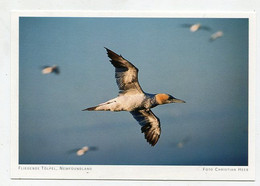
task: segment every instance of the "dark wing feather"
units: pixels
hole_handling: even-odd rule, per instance
[[[138,69],[132,64],[121,56],[106,48],[108,56],[111,60],[110,59],[111,64],[115,67],[115,76],[117,84],[119,88],[119,92],[122,94],[125,94],[129,92],[134,92],[143,93],[138,81]]]
[[[98,150],[98,147],[94,146],[90,146],[89,149],[90,151],[94,151]]]
[[[69,150],[66,152],[69,154],[76,153],[79,149],[80,151],[80,148],[77,148]]]
[[[130,112],[133,116],[139,123],[142,127],[141,130],[143,134],[144,132],[145,138],[149,144],[150,143],[153,147],[158,141],[160,136],[161,130],[160,126],[160,122],[159,118],[156,117],[152,111],[148,109],[149,110],[138,110]]]
[[[51,66],[44,65],[46,66],[41,66],[41,69],[47,68]]]
[[[208,31],[211,31],[211,28],[207,26],[200,26],[200,30],[201,29]]]
[[[54,73],[59,74],[60,72],[59,67],[54,67],[53,70]]]
[[[187,28],[188,26],[188,28],[192,26],[192,24],[181,24],[181,26]]]

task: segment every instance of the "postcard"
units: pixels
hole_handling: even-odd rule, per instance
[[[12,18],[11,98],[12,115],[11,124],[12,139],[11,144],[11,178],[16,179],[77,179],[130,180],[255,180],[255,138],[254,134],[255,124],[254,87],[255,79],[256,43],[255,39],[256,33],[255,14],[250,12],[214,13],[111,11],[13,11]]]

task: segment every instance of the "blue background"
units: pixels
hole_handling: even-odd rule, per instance
[[[78,164],[117,165],[247,165],[248,149],[248,19],[234,19],[138,18],[42,18],[24,17],[19,21],[19,164]],[[144,91],[151,93],[168,93],[187,102],[183,104],[172,104],[155,107],[152,111],[161,119],[162,134],[156,146],[152,147],[146,142],[138,124],[128,112],[83,112],[82,109],[93,106],[117,96],[118,90],[114,77],[114,67],[110,64],[104,46],[120,54],[139,68],[139,81]],[[200,30],[193,33],[180,25],[187,23],[198,23],[211,27],[211,31]],[[41,74],[41,66],[58,64],[61,71],[60,75],[51,74],[45,75]],[[99,147],[97,151],[90,151],[84,156],[79,157],[70,151],[86,145]],[[209,41],[210,35],[219,30],[223,30],[224,36],[212,42]]]

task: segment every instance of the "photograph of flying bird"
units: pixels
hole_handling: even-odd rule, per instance
[[[190,32],[195,32],[201,29],[202,30],[210,31],[212,29],[210,27],[201,25],[200,23],[195,23],[197,24],[182,24],[182,27],[189,28]]]
[[[113,112],[122,111],[129,111],[132,115],[139,123],[142,127],[141,128],[141,132],[144,133],[145,139],[153,146],[157,143],[161,133],[160,121],[150,109],[159,105],[173,103],[185,103],[185,101],[176,98],[171,95],[162,93],[156,94],[145,93],[142,89],[138,81],[138,69],[131,63],[125,59],[121,56],[106,48],[109,59],[111,63],[115,68],[115,76],[116,80],[119,90],[119,95],[115,98],[108,101],[100,104],[96,106],[84,109],[83,111],[115,111]]]
[[[210,41],[213,41],[223,36],[224,35],[223,31],[218,31],[214,33],[213,33],[210,38]]]
[[[46,66],[42,67],[42,74],[48,74],[52,73],[59,74],[60,72],[60,71],[59,67],[56,65],[52,66]]]
[[[94,146],[85,146],[81,148],[76,148],[69,151],[67,152],[70,154],[76,154],[77,156],[81,156],[85,154],[86,154],[86,152],[90,151],[94,151],[98,150],[98,148]]]

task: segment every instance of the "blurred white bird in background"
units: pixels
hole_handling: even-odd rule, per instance
[[[90,151],[94,151],[98,150],[98,148],[94,146],[83,146],[85,147],[73,149],[67,152],[70,154],[72,153],[78,155],[76,156],[81,156],[85,154],[86,154],[86,152]]]
[[[218,31],[214,33],[213,33],[210,38],[210,41],[213,41],[223,36],[224,35],[223,31]]]
[[[60,72],[59,67],[56,65],[52,66],[46,66],[42,67],[42,74],[48,74],[52,73],[59,74]]]
[[[178,142],[176,146],[179,148],[183,148],[185,144],[186,145],[191,139],[191,138],[192,137],[188,136],[182,139],[182,140]]]
[[[195,23],[197,24],[182,24],[182,27],[189,28],[190,32],[195,32],[201,29],[204,30],[209,31],[212,29],[210,27],[204,26],[199,23]]]

